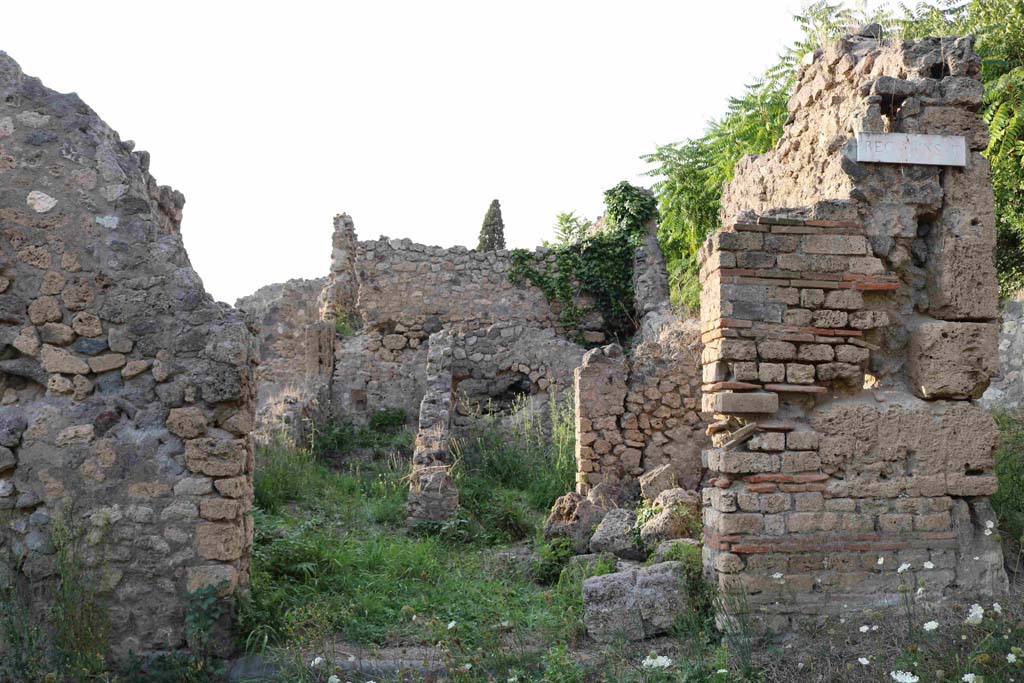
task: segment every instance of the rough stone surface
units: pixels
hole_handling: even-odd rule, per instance
[[[965,83],[980,94],[980,62],[970,37],[882,41],[877,34],[847,36],[812,55],[799,71],[784,133],[773,151],[741,160],[722,196],[723,230],[709,238],[701,253],[704,408],[716,412],[712,448],[704,452],[710,486],[702,490],[705,567],[724,595],[743,593],[757,627],[783,632],[833,613],[860,615],[867,609],[900,607],[898,566],[910,562],[925,586],[917,604],[932,605],[949,599],[1000,595],[1008,587],[996,534],[984,533],[993,516],[986,498],[995,491],[994,454],[998,432],[991,416],[973,403],[996,372],[995,219],[979,100],[963,97]],[[857,162],[856,134],[882,132],[965,136],[969,146],[965,168]],[[747,405],[769,395],[778,402],[758,415]]]
[[[185,592],[212,583],[244,587],[249,583],[253,452],[244,424],[252,422],[255,387],[252,368],[260,356],[243,316],[207,295],[183,248],[180,230],[184,197],[148,174],[149,156],[125,142],[74,94],[57,94],[23,73],[7,55],[0,52],[0,121],[11,121],[0,154],[13,162],[0,172],[0,248],[3,258],[0,337],[7,349],[0,365],[0,578],[28,592],[43,619],[55,584],[56,561],[52,521],[68,512],[89,581],[94,581],[109,608],[110,640],[115,654],[167,651],[184,646]],[[212,487],[190,485],[199,472],[235,481],[231,501]],[[160,378],[147,370],[159,360],[168,371]],[[217,521],[201,520],[199,501]]]
[[[452,359],[451,332],[443,331],[430,335],[427,365],[427,390],[421,403],[407,505],[408,520],[410,524],[441,521],[453,518],[458,510],[458,492],[451,475],[450,438],[452,403]]]
[[[611,643],[623,639],[633,641],[656,636],[666,632],[672,627],[681,611],[685,609],[686,601],[682,588],[682,566],[680,562],[664,562],[639,569],[632,569],[587,579],[583,583],[584,622],[589,636],[599,643]]]
[[[578,554],[587,553],[591,537],[608,510],[597,505],[578,493],[570,492],[556,500],[545,523],[543,531],[544,537],[549,540],[555,538],[566,538],[572,541],[574,552]]]
[[[930,399],[942,398],[955,399],[980,398],[989,385],[989,380],[998,373],[998,325],[985,323],[934,322],[921,325],[912,331],[910,338],[908,372],[912,388],[919,397]]]
[[[636,513],[631,510],[619,508],[608,511],[593,533],[589,546],[592,553],[611,553],[621,558],[631,560],[643,560],[647,555],[637,542],[636,521]]]

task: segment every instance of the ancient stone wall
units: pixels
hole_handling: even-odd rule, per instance
[[[627,358],[616,344],[589,351],[575,372],[577,492],[587,494],[597,483],[606,482],[636,489],[638,477],[663,465],[672,465],[676,486],[692,490],[698,488],[702,477],[701,451],[708,444],[704,432],[705,424],[700,415],[700,341],[697,321],[662,313],[659,324],[643,325],[639,342]]]
[[[1024,294],[1019,293],[1003,303],[1001,310],[1001,325],[998,344],[999,356],[999,374],[994,378],[980,400],[981,404],[990,410],[1007,411],[1018,411],[1024,404]]]
[[[573,370],[585,350],[565,337],[572,332],[560,324],[558,303],[549,303],[540,289],[526,283],[514,284],[510,281],[511,256],[507,251],[480,252],[459,247],[445,249],[396,240],[357,241],[351,219],[344,215],[335,221],[331,273],[321,299],[321,308],[352,311],[353,333],[337,340],[331,400],[332,412],[336,420],[362,422],[381,408],[401,408],[414,417],[424,394],[428,336],[443,329],[452,330],[456,395],[455,426],[465,425],[467,413],[481,408],[506,407],[514,394],[527,393],[540,402],[569,389]],[[601,319],[589,316],[586,324],[590,333],[601,327]]]
[[[452,332],[442,331],[430,335],[426,369],[426,390],[421,402],[407,505],[408,520],[410,524],[443,521],[455,516],[458,506],[458,492],[451,475],[450,437],[453,396],[452,354]]]
[[[702,253],[705,410],[716,414],[714,445],[704,456],[713,479],[704,492],[705,562],[727,595],[742,593],[760,624],[779,631],[825,614],[899,605],[901,584],[924,586],[919,602],[938,602],[953,593],[998,594],[1007,586],[988,496],[997,486],[992,470],[997,431],[991,417],[975,403],[996,370],[996,297],[993,200],[988,165],[980,153],[986,144],[978,60],[969,37],[884,42],[865,36],[849,36],[815,54],[800,74],[783,137],[773,152],[741,161],[723,196],[723,230],[710,238]],[[966,168],[857,162],[854,136],[864,131],[964,135],[969,152]]]
[[[333,373],[335,328],[332,323],[322,322],[320,297],[327,282],[326,277],[312,280],[297,279],[264,287],[253,294],[239,299],[234,306],[246,314],[258,329],[261,361],[257,369],[257,422],[260,440],[282,436],[296,443],[304,443],[310,424],[323,420],[328,413],[329,385]]]
[[[255,340],[240,314],[208,297],[184,250],[179,229],[184,198],[148,174],[149,155],[123,140],[74,94],[57,94],[23,73],[6,54],[0,53],[0,335],[3,346],[0,374],[0,581],[30,592],[41,619],[59,572],[55,544],[63,541],[87,573],[73,581],[72,589],[99,590],[108,601],[113,652],[169,650],[184,645],[184,594],[214,583],[226,591],[249,582],[253,456],[249,433],[253,426]]]

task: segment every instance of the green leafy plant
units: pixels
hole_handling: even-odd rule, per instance
[[[79,529],[74,525],[71,508],[65,508],[51,525],[51,533],[56,552],[57,583],[53,603],[54,646],[61,672],[67,681],[77,683],[95,680],[105,669],[110,624],[103,601],[95,587],[96,583],[85,572],[80,546]]]
[[[531,570],[534,578],[537,582],[545,585],[554,583],[559,577],[562,571],[574,554],[572,543],[568,538],[554,538],[549,541],[538,543],[536,547],[536,558],[532,561]]]
[[[622,341],[630,337],[638,326],[634,317],[633,262],[635,248],[641,243],[648,222],[657,218],[656,199],[648,192],[623,181],[605,193],[606,224],[603,230],[591,231],[588,223],[572,214],[559,214],[556,230],[560,240],[551,248],[555,263],[550,265],[544,257],[522,249],[513,251],[509,278],[514,283],[528,282],[542,291],[548,300],[559,305],[562,325],[575,331],[589,312],[600,312],[607,337]]]
[[[0,631],[3,637],[3,648],[4,656],[0,660],[0,680],[9,680],[13,683],[36,683],[44,680],[47,670],[45,656],[46,640],[40,628],[32,622],[29,602],[23,590],[19,590],[14,583],[0,587]]]

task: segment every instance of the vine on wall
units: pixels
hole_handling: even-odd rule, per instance
[[[652,193],[623,181],[605,193],[606,223],[602,230],[565,230],[558,233],[568,236],[552,246],[551,250],[555,257],[553,265],[545,262],[544,257],[524,249],[513,250],[509,278],[514,283],[528,282],[541,290],[550,302],[559,304],[561,323],[576,332],[577,340],[582,337],[580,326],[590,312],[598,312],[603,320],[603,330],[607,338],[622,342],[635,332],[637,323],[634,317],[633,262],[635,248],[640,245],[646,232],[646,224],[657,217],[656,201]],[[561,214],[569,219],[575,218],[570,214]]]

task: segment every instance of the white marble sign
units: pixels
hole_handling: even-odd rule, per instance
[[[962,136],[923,135],[899,133],[858,133],[857,138],[857,162],[869,162],[953,166],[966,166],[967,152],[966,139]]]

